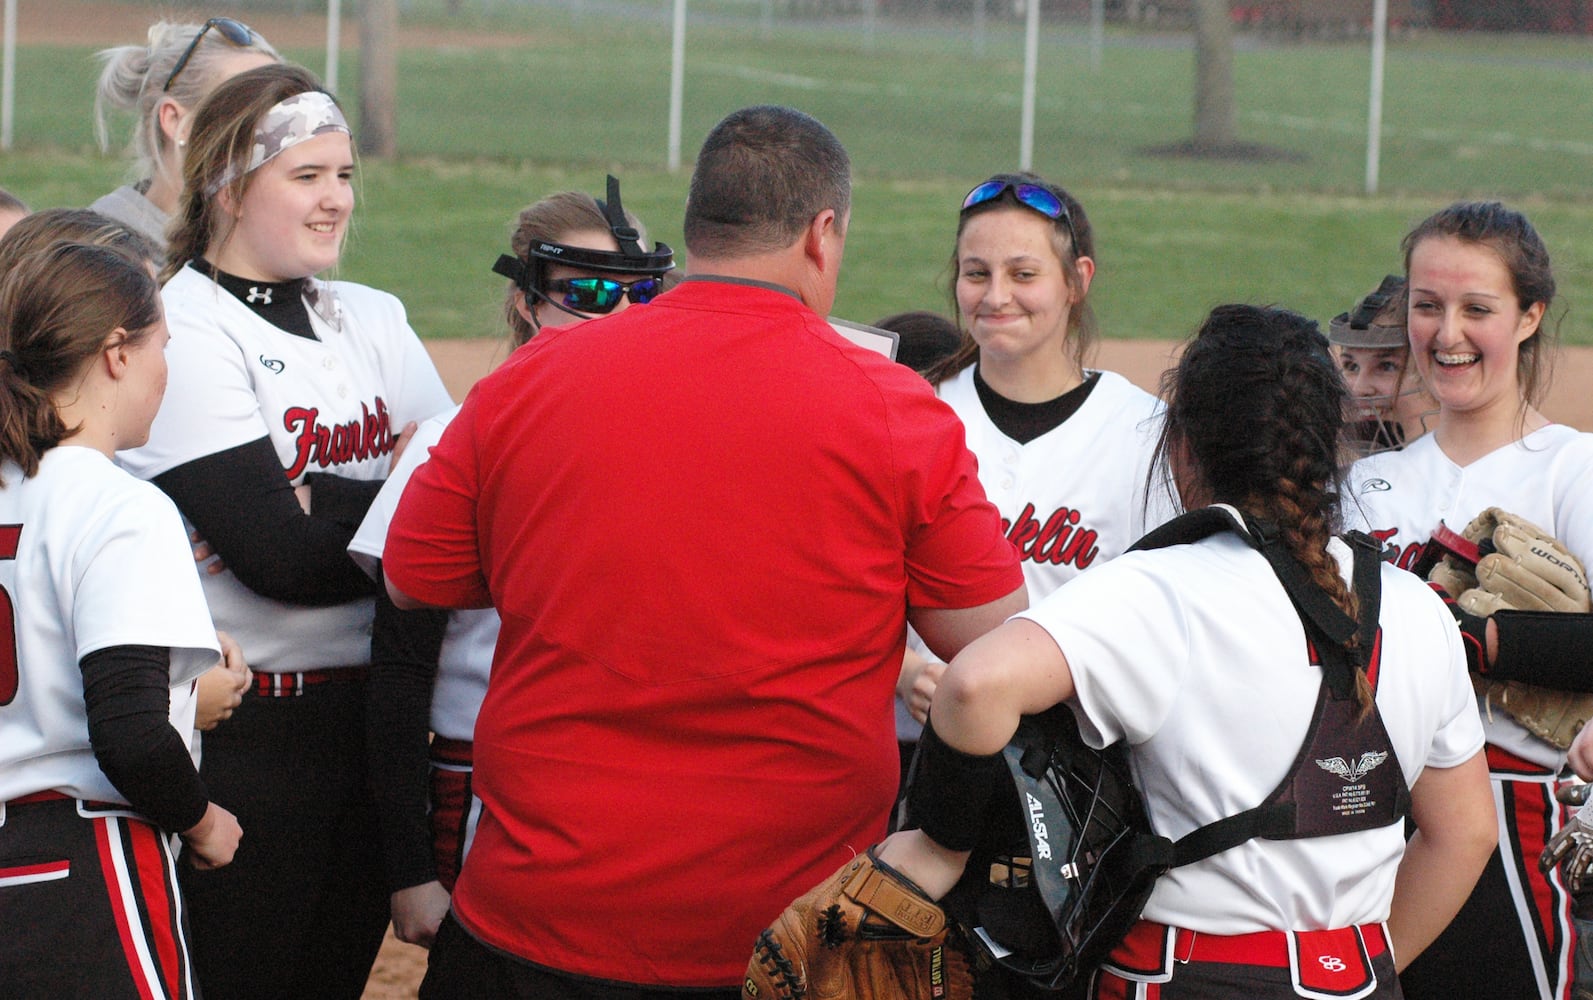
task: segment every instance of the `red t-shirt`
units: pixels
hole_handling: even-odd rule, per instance
[[[691,280],[647,306],[539,336],[480,383],[404,494],[388,537],[384,565],[396,587],[439,606],[496,605],[504,623],[475,736],[475,789],[487,807],[452,902],[458,919],[484,943],[550,968],[627,983],[721,987],[739,984],[758,933],[791,901],[884,835],[898,774],[891,700],[903,650],[907,607],[969,608],[1003,597],[1023,583],[1015,554],[981,488],[957,417],[914,372],[848,343],[794,297],[765,287]]]

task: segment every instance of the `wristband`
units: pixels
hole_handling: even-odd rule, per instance
[[[1593,672],[1588,669],[1593,642],[1593,613],[1501,610],[1493,616],[1498,632],[1498,656],[1489,676],[1504,680],[1514,680],[1563,691],[1593,693]]]
[[[908,825],[918,828],[947,850],[968,851],[973,848],[985,826],[984,819],[990,799],[1005,780],[1005,764],[1001,753],[986,755],[971,755],[949,746],[935,733],[932,717],[924,727],[910,773],[906,800]]]

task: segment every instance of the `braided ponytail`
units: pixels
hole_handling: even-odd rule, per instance
[[[1176,450],[1197,481],[1203,501],[1230,504],[1255,519],[1275,524],[1286,547],[1319,587],[1348,615],[1357,616],[1357,602],[1326,545],[1339,528],[1339,495],[1342,477],[1336,448],[1349,399],[1326,340],[1314,321],[1285,309],[1226,304],[1213,309],[1176,366],[1163,377],[1162,390],[1168,410],[1158,451],[1162,459]],[[1357,672],[1357,700],[1363,715],[1372,709],[1372,693],[1363,670]]]

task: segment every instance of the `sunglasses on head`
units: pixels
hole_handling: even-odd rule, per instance
[[[169,92],[174,82],[191,59],[202,39],[213,28],[227,41],[235,47],[243,48],[251,45],[255,39],[255,33],[246,25],[234,19],[226,17],[209,18],[196,34],[175,64],[163,87],[163,92]]]
[[[1070,242],[1077,254],[1077,237],[1066,205],[1059,196],[1043,186],[1000,179],[992,179],[978,185],[969,192],[962,203],[961,211],[966,211],[974,207],[997,199],[1010,190],[1020,204],[1053,220],[1060,220],[1068,231]]]
[[[574,311],[590,314],[605,314],[611,312],[625,296],[634,304],[646,304],[662,291],[662,283],[658,277],[647,277],[628,282],[596,277],[582,277],[548,281],[544,295]]]

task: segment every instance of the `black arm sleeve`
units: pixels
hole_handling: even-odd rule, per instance
[[[437,879],[428,811],[429,795],[428,737],[430,704],[449,613],[444,611],[400,611],[382,591],[377,598],[372,640],[372,663],[368,691],[366,744],[370,779],[377,809],[385,869],[392,892]]]
[[[153,481],[166,492],[239,580],[257,593],[274,600],[305,605],[335,605],[375,593],[376,585],[347,554],[347,546],[359,524],[351,511],[359,504],[354,490],[331,490],[330,516],[305,515],[267,437],[262,439],[196,459],[155,477]],[[372,488],[357,513],[362,516],[376,490]],[[312,511],[317,506],[312,485]]]
[[[207,811],[209,796],[190,758],[188,747],[170,721],[169,648],[126,644],[91,652],[80,661],[91,746],[102,771],[134,809],[167,831],[182,832],[196,825]]]
[[[329,521],[349,531],[351,537],[358,529],[385,480],[354,480],[328,473],[308,473],[304,479],[311,489],[311,517]]]
[[[1593,693],[1593,614],[1578,613],[1500,610],[1493,615],[1498,635],[1498,655],[1486,674],[1491,680],[1513,680],[1565,691]]]

